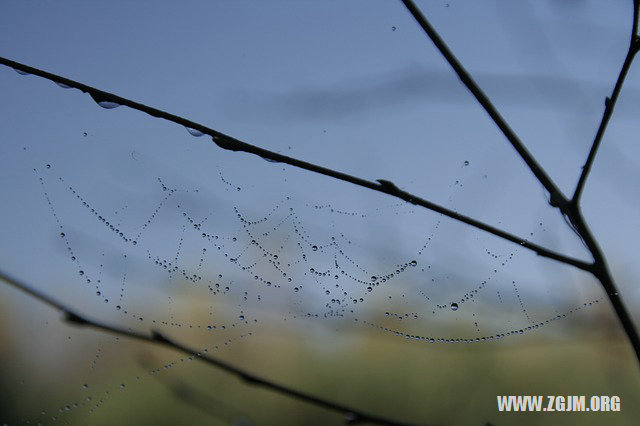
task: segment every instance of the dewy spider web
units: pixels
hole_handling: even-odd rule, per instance
[[[41,270],[55,270],[66,264],[73,279],[40,287],[41,279],[34,280],[43,291],[47,288],[95,311],[99,318],[111,318],[136,330],[161,329],[163,333],[175,332],[199,350],[233,348],[260,335],[270,335],[269,326],[286,336],[288,327],[305,327],[305,340],[323,342],[322,334],[332,329],[392,337],[392,342],[402,339],[412,348],[446,343],[465,344],[499,340],[510,342],[571,321],[564,319],[593,306],[600,296],[584,295],[568,303],[567,278],[545,284],[539,277],[512,276],[532,257],[525,250],[459,230],[449,221],[425,214],[416,207],[330,184],[322,187],[323,180],[258,160],[236,159],[223,153],[213,161],[210,147],[191,144],[185,132],[160,123],[133,125],[141,116],[115,109],[109,117],[94,115],[73,137],[63,136],[55,125],[49,126],[50,140],[57,141],[58,153],[23,137],[21,161],[38,188],[28,190],[43,205],[30,211],[45,211],[32,226],[42,235],[55,236],[50,245],[55,268],[38,258]],[[495,176],[489,165],[471,153],[458,158],[440,202],[454,212],[468,208],[461,200]],[[557,233],[551,214],[516,229],[529,240],[550,243],[548,236]],[[91,170],[101,166],[96,158],[113,158],[110,180]],[[139,143],[152,129],[164,134],[153,148]],[[69,420],[78,418],[70,398],[59,407]],[[129,393],[136,374],[124,375],[121,383]],[[180,365],[181,361],[150,361],[159,367]],[[115,398],[107,384],[103,401]],[[370,182],[395,193],[394,185]],[[42,228],[47,222],[56,228],[54,234]],[[528,291],[537,280],[538,292]],[[101,347],[98,359],[108,358]],[[475,260],[468,252],[482,253]],[[464,264],[464,270],[449,265]],[[197,137],[198,128],[188,131]]]
[[[319,322],[324,327],[356,328],[362,332],[362,326],[424,344],[469,344],[509,338],[536,331],[598,302],[589,300],[568,309],[549,313],[544,306],[536,308],[533,320],[520,296],[515,281],[507,283],[502,275],[514,257],[514,252],[498,254],[486,249],[485,255],[496,269],[481,271],[488,266],[480,264],[478,272],[462,276],[432,263],[429,258],[436,255],[441,223],[435,222],[428,234],[417,237],[413,252],[370,254],[370,245],[384,245],[388,237],[368,233],[354,242],[358,226],[380,228],[380,221],[395,227],[414,221],[417,212],[403,204],[392,204],[367,211],[348,210],[334,205],[300,202],[287,195],[262,212],[266,202],[254,203],[265,187],[251,188],[250,182],[236,183],[240,177],[231,178],[219,172],[220,185],[205,191],[175,187],[160,177],[147,183],[153,196],[142,201],[116,198],[123,195],[102,193],[96,202],[68,180],[56,175],[57,161],[32,170],[57,231],[68,267],[77,274],[74,287],[94,295],[93,307],[116,315],[117,321],[137,329],[167,329],[160,333],[198,336],[195,350],[205,354],[260,333],[262,323],[275,313],[280,321]],[[206,298],[204,321],[188,319],[192,312],[174,308],[176,296],[155,300],[153,309],[138,303],[160,288],[167,292],[187,292],[187,298]],[[502,290],[502,298],[519,303],[521,312],[502,324],[500,315],[480,313]],[[64,401],[59,410],[64,418],[83,408],[93,412],[109,400],[108,392],[82,403]],[[425,334],[446,325],[446,317],[452,315],[472,326],[463,334]],[[183,358],[162,364],[164,370],[183,363]],[[222,199],[228,195],[236,205],[201,200]],[[123,377],[120,389],[142,378]],[[112,197],[115,209],[103,205],[102,199]],[[83,231],[96,241],[83,242]],[[161,374],[162,369],[151,368],[150,374]],[[72,321],[82,324],[86,320],[73,317]],[[60,211],[60,204],[71,222]]]

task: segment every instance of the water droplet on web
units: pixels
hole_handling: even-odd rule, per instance
[[[65,83],[55,82],[55,84],[62,88],[68,89],[73,87],[72,86],[64,84]]]
[[[80,270],[79,273],[79,275],[83,276],[84,275],[84,271],[82,270]]]
[[[185,127],[189,134],[190,134],[195,137],[199,137],[204,135],[204,133],[196,129],[190,128],[185,126]]]
[[[416,260],[412,260],[410,263],[411,266],[417,266],[417,262]]]
[[[63,232],[61,232],[60,235],[60,237],[64,238],[65,237],[65,233]]]
[[[392,31],[396,31],[397,29],[397,27],[395,26],[393,26],[391,27]]]
[[[51,168],[51,165],[50,164],[46,164],[46,168],[49,169]]]
[[[452,302],[450,306],[452,311],[457,311],[459,308],[458,304],[454,302],[453,304]]]
[[[467,166],[471,163],[467,160],[465,160],[463,164],[465,165],[463,166]]]
[[[273,163],[279,163],[279,161],[264,157],[262,157],[265,161]]]
[[[312,248],[313,251],[317,251],[318,249],[319,248],[315,245],[313,245]]]

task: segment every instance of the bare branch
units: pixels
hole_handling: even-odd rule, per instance
[[[594,261],[592,274],[599,280],[624,330],[635,353],[637,361],[640,363],[640,338],[634,322],[624,304],[617,288],[607,264],[606,259],[602,251],[587,224],[578,205],[571,203],[569,206],[569,216],[573,225],[594,257]]]
[[[84,326],[146,342],[153,343],[169,347],[235,376],[241,379],[248,384],[265,388],[273,392],[295,399],[332,411],[345,415],[345,422],[352,423],[369,423],[387,425],[407,425],[404,423],[365,412],[342,404],[332,402],[272,381],[249,372],[175,341],[153,329],[149,335],[111,325],[83,316],[64,304],[38,291],[21,281],[0,270],[0,279],[46,304],[63,312],[65,320],[75,325]]]
[[[592,265],[587,262],[564,255],[530,242],[522,238],[454,211],[402,190],[390,181],[381,179],[374,182],[273,152],[244,142],[195,122],[186,119],[77,82],[48,72],[0,57],[0,63],[25,73],[37,75],[41,77],[68,87],[76,88],[88,94],[97,102],[108,102],[129,107],[159,118],[170,121],[211,136],[214,142],[221,148],[234,151],[241,151],[256,155],[276,162],[285,163],[303,169],[347,182],[376,191],[384,193],[436,212],[453,219],[487,232],[533,251],[539,255],[571,265],[583,270],[590,272]]]
[[[633,0],[633,20],[631,34],[631,38],[630,43],[633,43],[635,38],[638,36],[638,29],[639,23],[638,23],[640,16],[640,0]]]
[[[443,56],[463,83],[489,115],[538,180],[550,194],[551,205],[562,209],[568,200],[527,149],[517,135],[511,128],[495,107],[487,96],[451,51],[443,40],[412,0],[402,0],[403,3]]]
[[[606,99],[605,112],[589,156],[585,165],[574,195],[571,200],[567,200],[526,149],[517,136],[510,128],[487,97],[460,63],[412,0],[402,0],[404,4],[454,70],[460,79],[483,107],[523,159],[537,178],[550,193],[550,203],[553,207],[557,207],[568,219],[572,227],[584,242],[594,258],[594,263],[587,270],[593,274],[600,282],[608,297],[640,363],[640,338],[633,322],[619,294],[607,265],[605,257],[584,219],[580,210],[578,201],[585,181],[621,89],[628,70],[636,54],[640,48],[640,39],[637,34],[638,28],[638,14],[640,10],[640,0],[634,0],[634,15],[632,27],[632,36],[628,53],[619,76],[611,98]]]
[[[610,119],[613,114],[614,108],[617,101],[623,85],[634,58],[640,48],[640,39],[636,33],[634,34],[622,67],[611,95],[605,99],[605,109],[598,129],[586,161],[582,168],[582,171],[572,198],[571,202],[575,204],[579,203],[586,181]],[[634,22],[635,32],[637,32],[637,21],[638,17],[637,4],[637,0],[634,4]]]

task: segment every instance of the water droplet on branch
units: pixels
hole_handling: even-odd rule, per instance
[[[204,133],[196,129],[190,128],[185,126],[185,128],[188,132],[190,134],[195,137],[199,137],[204,135]]]
[[[115,102],[109,101],[101,98],[97,95],[93,93],[90,93],[90,95],[95,102],[100,106],[103,108],[108,109],[113,109],[118,107],[122,105]]]

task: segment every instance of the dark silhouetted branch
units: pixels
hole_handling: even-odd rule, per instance
[[[615,105],[617,101],[626,77],[633,61],[640,48],[640,39],[637,34],[634,34],[622,67],[611,95],[605,99],[605,109],[598,129],[586,161],[582,168],[582,171],[575,189],[571,202],[578,205],[587,179],[608,124],[613,113]],[[637,11],[634,20],[634,25],[637,25]],[[637,5],[638,1],[633,3]]]
[[[633,0],[633,9],[634,7],[633,16],[633,21],[632,26],[630,43],[633,43],[635,38],[636,39],[638,35],[638,31],[640,15],[640,0]]]
[[[62,312],[66,321],[78,326],[84,326],[150,343],[159,344],[181,352],[216,368],[238,377],[248,384],[264,388],[273,392],[335,412],[345,415],[345,422],[352,424],[358,424],[369,423],[387,425],[403,425],[408,424],[361,411],[348,406],[317,397],[274,382],[234,366],[226,362],[188,347],[167,337],[158,331],[152,330],[150,334],[139,333],[127,328],[122,328],[104,323],[84,316],[74,311],[73,309],[0,270],[0,279],[46,304]]]
[[[443,56],[463,83],[489,115],[491,118],[539,181],[550,194],[551,206],[558,207],[566,201],[566,198],[552,180],[529,152],[517,135],[511,128],[495,107],[487,96],[462,65],[448,47],[444,41],[428,21],[412,0],[402,0],[403,3]]]
[[[568,200],[530,154],[487,97],[454,55],[412,0],[401,0],[405,6],[454,70],[460,79],[490,116],[525,162],[539,181],[550,194],[550,205],[559,209],[568,220],[573,229],[583,241],[593,256],[594,262],[588,270],[599,280],[608,297],[640,363],[640,338],[632,319],[623,303],[607,265],[604,255],[584,219],[579,206],[579,198],[599,145],[628,71],[634,58],[640,47],[640,39],[637,34],[640,9],[640,0],[633,0],[634,13],[630,46],[611,97],[606,99],[604,115],[572,199]]]
[[[390,195],[408,202],[436,212],[514,243],[533,251],[539,255],[565,263],[586,271],[591,272],[592,265],[587,262],[564,255],[530,242],[525,239],[509,233],[407,192],[399,189],[395,184],[386,180],[378,180],[374,182],[273,152],[244,142],[202,125],[183,118],[80,83],[54,74],[0,57],[0,63],[25,73],[36,75],[68,87],[76,88],[88,94],[97,102],[108,102],[113,104],[124,105],[152,116],[171,121],[202,133],[210,135],[218,146],[227,150],[247,152],[273,161],[287,164]]]
[[[640,364],[640,338],[632,318],[624,305],[607,264],[606,259],[594,236],[585,221],[579,206],[571,203],[569,207],[570,212],[569,216],[573,225],[594,257],[593,274],[600,282],[624,330],[635,353],[637,359]]]

